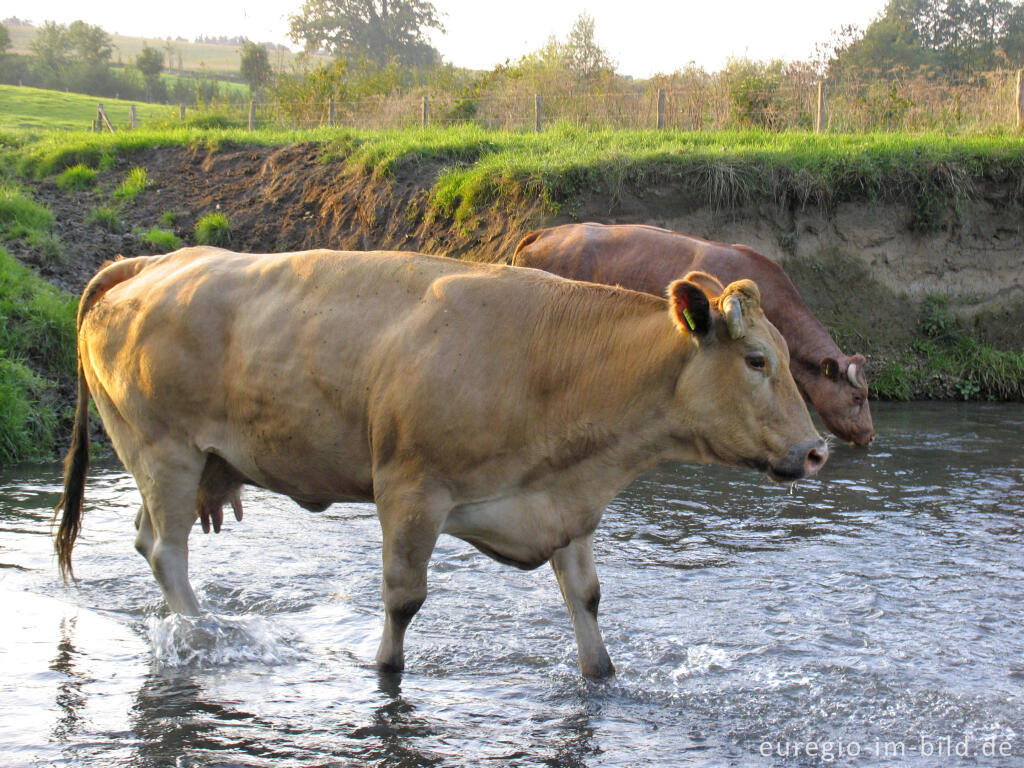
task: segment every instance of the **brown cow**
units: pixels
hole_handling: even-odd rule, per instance
[[[776,479],[792,480],[817,471],[828,456],[789,372],[786,345],[761,312],[756,285],[742,280],[723,290],[705,274],[672,283],[669,300],[621,289],[569,281],[535,270],[474,264],[416,254],[313,252],[250,256],[201,247],[117,262],[98,273],[84,291],[78,315],[79,393],[72,447],[68,455],[57,550],[62,571],[69,574],[71,552],[79,527],[88,452],[88,401],[91,393],[118,455],[137,481],[144,503],[138,515],[136,547],[148,561],[171,610],[194,615],[200,609],[187,576],[187,538],[199,514],[215,517],[246,482],[280,492],[313,510],[343,500],[375,501],[383,534],[383,596],[387,620],[376,660],[382,669],[401,670],[405,629],[425,598],[427,565],[439,533],[458,536],[497,560],[529,569],[551,561],[575,627],[582,673],[605,676],[613,671],[596,622],[599,588],[592,556],[592,534],[606,504],[638,473],[662,460],[717,462],[768,470]]]
[[[510,262],[515,265],[538,268],[573,279],[627,287],[661,296],[670,282],[694,269],[709,273],[725,284],[743,278],[754,280],[762,291],[762,304],[766,317],[779,329],[790,348],[792,374],[804,396],[814,405],[827,428],[845,441],[866,446],[874,436],[865,371],[865,358],[861,355],[846,357],[802,300],[795,287],[779,265],[745,246],[716,243],[664,229],[641,225],[607,225],[585,222],[529,232],[519,243]]]

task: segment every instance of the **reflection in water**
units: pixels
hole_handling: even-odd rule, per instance
[[[441,757],[427,755],[417,747],[418,739],[433,736],[437,733],[425,718],[418,715],[415,706],[401,695],[401,675],[381,673],[379,690],[386,700],[374,709],[370,723],[354,727],[349,733],[349,739],[365,742],[365,747],[353,749],[350,757],[364,759],[373,764],[390,768],[417,768],[439,765],[443,762]]]
[[[77,619],[64,617],[60,622],[61,639],[57,647],[57,653],[48,669],[61,674],[61,680],[57,686],[56,701],[57,710],[61,713],[55,723],[52,732],[53,740],[60,742],[71,740],[78,731],[84,705],[86,701],[82,691],[84,681],[76,671],[74,665],[76,653],[72,640]]]
[[[199,755],[230,749],[258,755],[262,748],[257,739],[235,742],[224,735],[225,725],[230,725],[232,732],[252,720],[252,716],[212,700],[202,687],[187,674],[165,676],[158,673],[149,677],[138,693],[131,713],[132,729],[136,735],[139,764],[145,766],[159,766],[172,765],[185,754]]]
[[[1020,617],[1024,523],[1024,407],[926,405],[877,407],[878,439],[869,452],[837,445],[823,474],[788,491],[747,472],[712,467],[664,466],[637,481],[611,504],[594,541],[602,588],[602,625],[619,677],[602,686],[579,679],[572,629],[549,568],[523,573],[490,562],[460,542],[443,537],[432,559],[428,600],[409,631],[405,676],[379,675],[371,666],[381,626],[379,524],[370,505],[337,505],[317,516],[262,491],[247,490],[245,522],[228,521],[221,535],[192,536],[191,569],[207,615],[191,621],[167,616],[147,565],[132,551],[134,513],[140,501],[132,479],[115,467],[97,469],[89,481],[84,535],[75,551],[79,587],[65,590],[56,579],[48,527],[60,469],[0,476],[0,604],[7,621],[0,634],[0,766],[67,765],[101,768],[192,766],[550,766],[569,768],[627,766],[779,766],[758,751],[763,742],[920,743],[921,734],[970,742],[972,753],[958,765],[1024,765],[1024,625]],[[910,752],[902,765],[936,768],[950,763]],[[790,755],[786,767],[824,763]],[[987,758],[980,748],[991,743],[1003,759]],[[889,765],[866,754],[856,765]]]

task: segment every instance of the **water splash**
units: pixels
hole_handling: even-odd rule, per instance
[[[670,674],[673,680],[677,681],[681,678],[687,678],[696,675],[704,675],[716,669],[729,669],[732,665],[732,660],[727,652],[723,649],[706,644],[700,644],[686,649],[686,661],[674,669]]]
[[[293,633],[283,629],[262,616],[227,617],[208,613],[195,617],[172,614],[161,618],[154,616],[147,618],[147,635],[151,645],[155,661],[162,667],[215,667],[250,662],[272,665],[287,664],[301,657],[296,647],[297,638]]]

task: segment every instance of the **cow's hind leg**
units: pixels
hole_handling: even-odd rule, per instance
[[[199,604],[188,580],[188,537],[196,517],[196,502],[203,463],[202,455],[196,452],[171,461],[150,462],[147,471],[136,474],[144,504],[140,516],[136,547],[147,560],[162,591],[169,609],[173,612],[197,616],[200,612]]]
[[[427,593],[427,567],[438,536],[446,509],[443,504],[431,503],[426,494],[417,489],[398,494],[390,494],[377,500],[383,535],[383,567],[382,594],[385,607],[385,626],[376,657],[377,666],[383,671],[400,673],[404,668],[404,638],[407,627],[425,600]]]
[[[135,526],[137,533],[135,543],[135,548],[148,562],[151,555],[154,543],[154,534],[151,520],[145,504],[141,504],[136,517]]]
[[[572,620],[578,647],[578,662],[583,675],[592,678],[605,678],[614,674],[614,669],[604,644],[597,622],[598,605],[600,601],[600,588],[592,553],[592,534],[572,540],[567,546],[555,551],[550,561]]]

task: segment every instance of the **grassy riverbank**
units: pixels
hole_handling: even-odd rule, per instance
[[[542,133],[492,132],[473,126],[386,131],[341,129],[277,132],[170,127],[109,134],[67,133],[32,137],[15,131],[0,136],[0,143],[13,151],[13,164],[20,172],[41,178],[80,162],[96,164],[105,158],[160,146],[283,145],[308,141],[322,146],[322,159],[345,159],[353,170],[387,177],[415,165],[441,166],[430,190],[434,209],[463,223],[494,203],[512,204],[529,194],[541,197],[554,213],[570,208],[586,193],[617,195],[625,185],[679,184],[709,206],[726,210],[770,199],[783,205],[828,207],[845,200],[908,202],[915,208],[915,227],[937,226],[944,211],[977,193],[978,183],[985,179],[1024,179],[1024,138],[1017,136],[964,136],[884,134],[818,136],[809,133],[621,131],[580,129],[562,124]]]
[[[35,458],[51,458],[65,438],[58,430],[65,421],[70,384],[75,364],[75,317],[77,299],[43,282],[0,246],[0,365],[0,464]]]
[[[50,274],[75,267],[73,240],[102,244],[99,210],[113,214],[120,228],[109,253],[90,244],[93,258],[148,252],[154,230],[188,244],[197,242],[193,223],[215,206],[231,223],[235,248],[310,247],[301,233],[324,232],[332,211],[316,201],[346,199],[359,214],[344,226],[371,236],[367,246],[434,248],[429,242],[455,242],[466,257],[499,262],[524,229],[592,215],[630,194],[644,205],[664,199],[728,219],[758,206],[795,216],[806,209],[821,210],[825,220],[843,203],[901,206],[908,218],[899,225],[916,236],[941,236],[956,225],[964,207],[998,188],[1011,191],[1007,205],[1020,206],[1024,184],[1024,140],[1015,135],[963,137],[895,135],[823,136],[803,134],[588,131],[560,125],[540,134],[485,131],[475,127],[375,132],[344,129],[286,132],[211,130],[173,126],[113,134],[0,131],[0,236],[8,250],[0,252],[0,313],[5,319],[0,345],[0,461],[54,453],[63,436],[54,432],[66,412],[73,364],[73,297],[55,291],[9,254]],[[844,273],[839,266],[816,256],[806,258],[797,284],[820,293],[805,296],[844,348],[869,355],[873,397],[885,399],[943,398],[1024,400],[1024,352],[1013,327],[1020,311],[963,319],[941,295],[910,303],[895,285],[870,284],[871,272]],[[143,176],[149,163],[149,176],[134,200],[115,193],[131,173]],[[866,286],[856,301],[840,302],[831,314],[816,297],[851,294],[855,283]],[[902,313],[901,330],[876,327],[882,313]],[[273,206],[263,210],[259,186],[279,184]],[[269,230],[309,220],[309,227],[276,236]],[[501,254],[488,234],[499,226],[506,227]],[[57,176],[72,166],[81,188]],[[208,189],[224,184],[221,197],[202,197]],[[392,240],[372,238],[387,230]],[[192,174],[191,188],[181,177]]]

